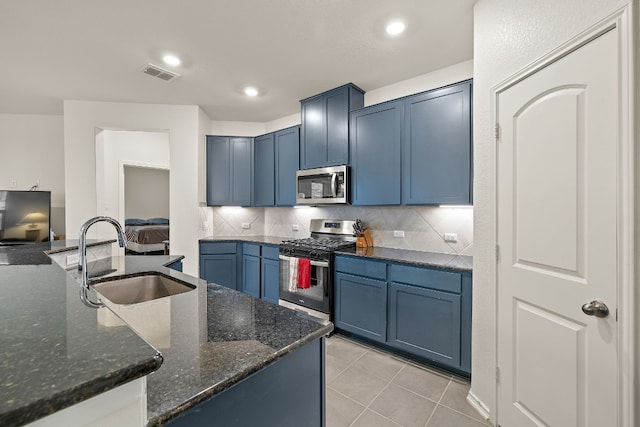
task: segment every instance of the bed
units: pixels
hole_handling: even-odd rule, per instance
[[[125,220],[125,233],[127,240],[127,252],[138,253],[145,253],[163,251],[168,246],[164,243],[169,241],[169,220],[165,218],[155,218],[145,219],[131,218]]]

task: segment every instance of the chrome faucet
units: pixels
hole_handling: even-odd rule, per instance
[[[83,303],[88,306],[94,308],[98,308],[103,306],[103,303],[91,301],[88,296],[89,285],[90,283],[88,275],[86,256],[86,235],[89,228],[94,224],[100,222],[107,222],[113,225],[117,232],[119,247],[127,247],[126,238],[121,225],[114,218],[103,216],[99,216],[90,219],[83,224],[80,230],[78,252],[78,270],[82,272],[82,284],[80,290],[80,297]]]

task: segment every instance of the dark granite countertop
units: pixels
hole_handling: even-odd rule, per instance
[[[66,251],[78,250],[78,240],[59,240],[57,241],[6,246],[0,246],[0,266],[7,265],[43,265],[52,264],[52,259],[46,255]],[[115,240],[92,240],[88,242],[87,247],[113,243]]]
[[[335,253],[383,260],[386,261],[407,263],[422,266],[469,272],[472,272],[473,261],[473,257],[460,255],[437,253],[422,251],[399,249],[380,247],[373,247],[369,248],[358,248],[354,251],[339,251]],[[213,236],[201,239],[200,242],[250,242],[263,244],[278,245],[284,240],[292,239],[285,237],[267,236],[259,235],[257,236]]]
[[[419,251],[378,247],[370,247],[368,248],[357,248],[352,251],[338,251],[337,254],[368,258],[394,262],[400,262],[419,266],[432,267],[467,272],[472,272],[473,260],[472,256],[467,256]]]
[[[270,245],[278,246],[283,240],[290,240],[293,238],[287,237],[270,236],[260,235],[252,235],[254,236],[246,235],[237,235],[235,236],[212,236],[200,239],[199,242],[246,242]]]
[[[161,425],[204,400],[224,390],[296,349],[329,333],[334,325],[320,323],[305,315],[193,277],[164,267],[183,258],[176,256],[115,256],[89,263],[89,273],[97,282],[114,277],[156,271],[197,286],[193,291],[134,305],[122,306],[113,304],[97,310],[84,306],[78,296],[78,270],[65,271],[56,264],[0,266],[0,304],[10,308],[0,311],[0,425],[20,425],[35,420],[147,374],[147,400],[149,425]],[[113,326],[114,312],[130,326]],[[162,367],[158,356],[156,351],[162,352]]]
[[[128,327],[106,327],[101,324],[98,310],[85,306],[80,300],[78,294],[77,270],[66,271],[56,264],[43,264],[36,261],[35,265],[0,265],[0,339],[0,426],[23,425],[152,372],[160,367],[161,361],[158,352]],[[182,258],[174,255],[149,259],[143,267],[141,257],[127,257],[125,270],[149,269],[171,271],[160,266]],[[91,272],[104,271],[115,273],[118,268],[104,268],[105,259],[88,264]],[[18,261],[24,263],[27,255]]]

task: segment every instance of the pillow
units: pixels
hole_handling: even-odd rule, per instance
[[[158,225],[169,225],[169,220],[166,218],[149,218],[146,222],[147,224]]]
[[[137,218],[128,218],[130,219],[125,219],[125,226],[139,226],[148,224],[148,221],[143,219]]]

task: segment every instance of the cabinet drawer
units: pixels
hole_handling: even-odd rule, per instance
[[[403,265],[392,264],[389,268],[389,274],[391,281],[429,288],[454,293],[461,293],[461,288],[462,276],[460,273],[436,270],[420,267],[414,267]]]
[[[270,259],[277,260],[279,259],[279,247],[277,246],[271,246],[263,245],[262,248],[262,257]]]
[[[337,256],[335,260],[335,270],[337,271],[355,275],[359,275],[384,280],[386,279],[386,263],[384,262],[372,261],[364,259],[341,256]]]
[[[261,254],[261,246],[258,244],[244,243],[243,246],[243,254],[245,255],[258,256],[258,258]]]
[[[236,254],[237,250],[237,244],[234,242],[219,242],[221,243],[213,242],[200,242],[200,254]]]

